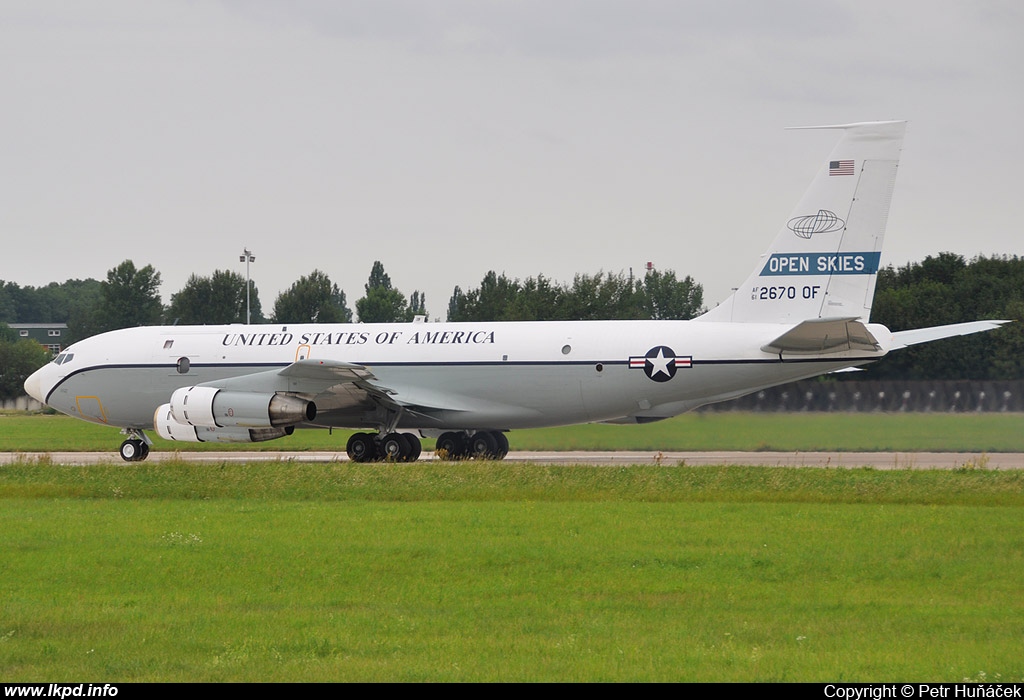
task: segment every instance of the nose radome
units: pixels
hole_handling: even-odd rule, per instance
[[[28,377],[24,383],[24,388],[27,394],[41,403],[45,403],[45,397],[42,390],[42,382],[41,378],[44,368],[41,368]]]

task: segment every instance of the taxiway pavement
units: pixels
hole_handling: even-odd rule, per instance
[[[534,452],[522,451],[508,453],[505,462],[547,464],[586,464],[600,466],[656,465],[683,467],[705,465],[782,466],[829,468],[920,469],[947,469],[968,468],[991,469],[1024,469],[1024,453],[861,452],[692,452],[612,451],[591,452],[581,451],[554,451]],[[211,451],[179,452],[154,450],[148,457],[147,463],[176,460],[200,463],[226,463],[252,461],[348,462],[346,452],[240,451]],[[131,464],[122,461],[116,452],[82,452],[20,453],[0,452],[0,464],[22,460],[72,465],[107,463]],[[424,451],[419,461],[437,461],[437,456]]]

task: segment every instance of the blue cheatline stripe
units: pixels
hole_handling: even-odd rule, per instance
[[[629,367],[630,361],[621,359],[609,360],[594,359],[590,360],[562,361],[524,361],[520,362],[506,361],[420,362],[356,362],[352,363],[371,370],[375,367],[407,367],[436,368],[473,366],[488,367],[538,367],[542,366],[557,367],[602,365],[607,367],[614,366]],[[737,365],[820,363],[834,363],[838,358],[824,357],[779,359],[778,357],[757,359],[691,359],[683,357],[675,359],[689,362],[692,366]],[[50,391],[46,399],[60,386],[76,375],[83,373],[112,370],[147,369],[161,369],[174,370],[175,364],[125,364],[95,365],[81,368],[62,378]],[[264,363],[238,364],[197,363],[192,365],[192,369],[232,369],[242,372],[246,371],[257,372],[275,368],[284,369],[292,363]],[[877,356],[855,358],[851,357],[842,358],[844,362],[854,363],[879,360]],[[176,375],[185,380],[194,375]],[[245,377],[244,373],[225,378]]]

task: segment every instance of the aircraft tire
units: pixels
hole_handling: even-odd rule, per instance
[[[360,432],[361,433],[354,433],[348,440],[346,451],[351,461],[360,463],[374,461],[377,457],[377,448],[372,435]]]
[[[497,458],[498,450],[498,443],[493,433],[485,431],[476,433],[470,438],[469,449],[470,456],[474,459],[492,460]]]
[[[508,454],[510,446],[507,438],[503,432],[499,431],[494,431],[493,434],[497,444],[497,451],[494,458],[498,460],[504,459]]]
[[[409,462],[414,462],[418,460],[421,454],[422,448],[419,438],[409,433],[402,433],[401,436],[406,442],[408,447],[406,461]]]
[[[436,453],[439,458],[450,460],[455,460],[464,459],[467,455],[467,444],[465,433],[457,432],[445,432],[436,440]]]
[[[143,461],[148,455],[149,451],[149,447],[143,440],[137,439],[130,439],[124,441],[121,445],[119,451],[120,455],[124,461],[130,462]]]
[[[396,462],[404,462],[408,460],[412,448],[401,433],[389,433],[382,438],[380,442],[380,456],[383,461]]]

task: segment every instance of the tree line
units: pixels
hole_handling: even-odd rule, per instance
[[[963,379],[992,380],[1024,378],[1024,296],[1024,259],[1013,256],[977,257],[969,261],[954,253],[942,253],[896,268],[890,266],[879,271],[871,320],[899,330],[995,318],[1019,321],[997,331],[917,346],[896,352],[855,376],[874,379]],[[160,274],[150,264],[138,269],[129,259],[109,271],[105,280],[71,280],[36,288],[0,281],[0,331],[6,323],[68,323],[67,343],[111,329],[141,325],[245,323],[247,310],[246,279],[237,272],[218,270],[208,277],[193,275],[164,307],[159,294]],[[558,283],[542,275],[520,280],[489,270],[477,287],[465,290],[455,287],[447,308],[448,321],[648,319],[690,319],[704,311],[702,286],[688,276],[678,279],[673,271],[648,270],[642,278],[622,273],[577,274],[571,283]],[[425,295],[416,290],[408,297],[394,287],[381,262],[376,261],[352,313],[344,293],[324,271],[315,270],[278,295],[270,315],[264,315],[256,283],[249,282],[248,305],[253,323],[348,322],[401,322],[427,315]],[[10,347],[19,341],[7,331],[0,333],[0,396],[20,395],[23,377],[46,360],[45,354]]]
[[[521,281],[489,270],[479,287],[464,292],[456,285],[448,307],[448,321],[574,320],[641,319],[691,319],[704,311],[702,286],[689,277],[678,281],[673,271],[661,272],[651,269],[640,280],[624,273],[577,274],[571,284],[558,284],[541,275]]]
[[[1014,321],[998,330],[914,346],[893,353],[869,368],[866,373],[851,373],[863,379],[956,380],[1015,380],[1024,377],[1024,258],[1013,256],[975,257],[969,261],[957,254],[945,252],[897,268],[889,267],[879,271],[871,319],[895,331],[989,319],[998,319]]]
[[[354,314],[342,289],[324,272],[316,269],[279,294],[269,315],[264,314],[257,285],[234,271],[217,270],[210,276],[191,275],[184,287],[170,296],[170,304],[163,306],[159,292],[161,276],[150,264],[139,268],[129,259],[107,272],[106,280],[72,280],[36,288],[0,281],[0,323],[68,323],[68,332],[64,339],[69,343],[107,330],[144,325],[171,324],[191,325],[245,323],[248,316],[252,323],[289,323],[410,322],[417,316],[428,317],[425,295],[416,290],[408,297],[393,285],[380,260],[374,262],[360,299],[356,300]],[[477,288],[464,292],[456,286],[448,307],[449,321],[628,319],[689,319],[703,311],[703,288],[689,277],[678,281],[674,272],[649,271],[641,280],[620,274],[577,275],[571,284],[558,284],[541,275],[521,282],[490,270]]]
[[[150,264],[139,268],[129,259],[107,272],[106,280],[75,280],[34,288],[0,280],[0,323],[66,323],[69,329],[65,339],[68,343],[109,330],[146,325],[192,325],[246,323],[248,318],[253,323],[352,322],[354,318],[343,291],[322,271],[316,270],[298,280],[287,290],[278,295],[270,316],[264,314],[257,286],[238,273],[226,270],[217,270],[210,276],[192,275],[181,290],[171,295],[170,304],[163,306],[159,292],[161,276]],[[394,287],[379,260],[374,264],[365,287],[366,294],[355,303],[359,319],[365,322],[411,321],[417,315],[426,315],[425,296],[416,290],[408,299]]]

